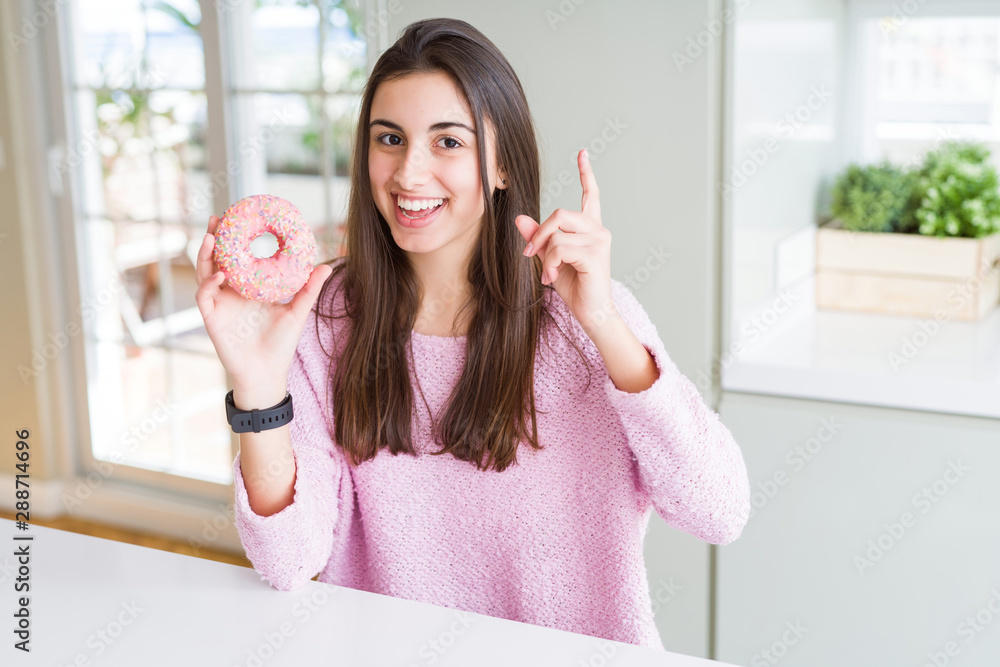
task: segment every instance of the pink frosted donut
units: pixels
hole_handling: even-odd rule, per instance
[[[215,234],[214,259],[220,270],[224,271],[228,284],[246,299],[271,303],[287,303],[306,283],[313,269],[317,254],[317,244],[310,229],[305,223],[299,210],[287,200],[269,195],[255,195],[237,201],[226,210],[217,227]],[[253,256],[250,246],[251,242],[264,232],[269,232],[277,238],[279,247],[274,255],[266,258]]]

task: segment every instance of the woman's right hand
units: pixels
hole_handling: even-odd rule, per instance
[[[277,388],[284,392],[288,373],[303,327],[325,281],[333,271],[327,263],[315,266],[306,284],[287,304],[259,302],[246,299],[225,282],[225,275],[214,262],[215,232],[220,218],[211,215],[207,232],[198,254],[196,273],[198,286],[196,300],[210,338],[224,367],[233,379],[235,393],[263,396]]]

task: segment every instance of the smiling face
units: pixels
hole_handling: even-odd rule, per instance
[[[396,243],[418,264],[423,262],[412,253],[433,255],[434,264],[463,265],[476,241],[485,210],[481,185],[475,122],[465,99],[450,77],[442,72],[412,74],[380,83],[373,96],[369,122],[368,160],[370,181],[375,204],[387,222]],[[502,186],[495,161],[495,149],[492,134],[487,127],[488,180],[491,189]]]

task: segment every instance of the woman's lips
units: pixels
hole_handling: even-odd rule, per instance
[[[417,229],[425,227],[432,223],[440,214],[440,213],[447,205],[449,200],[445,199],[444,203],[432,209],[426,209],[419,212],[423,214],[420,218],[410,218],[394,201],[395,216],[397,221],[401,226],[413,229]]]

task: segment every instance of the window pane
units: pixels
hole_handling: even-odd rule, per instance
[[[172,422],[175,431],[173,435],[173,473],[227,483],[230,479],[233,456],[231,449],[231,430],[226,420],[222,397],[227,393],[225,372],[208,337],[191,332],[187,337],[193,345],[197,339],[209,343],[201,346],[202,350],[194,352],[178,349],[171,350],[169,355],[168,374],[174,395],[179,398],[179,408]],[[194,285],[193,274],[189,284]]]
[[[297,90],[317,90],[320,79],[319,9],[314,5],[276,0],[259,0],[256,4],[248,2],[233,6],[231,13],[236,23],[233,42],[232,74],[236,89]]]
[[[56,171],[61,175],[77,170],[81,180],[79,231],[83,321],[87,343],[88,399],[92,428],[92,453],[96,458],[225,484],[231,482],[232,439],[221,400],[227,390],[225,377],[196,305],[195,253],[206,227],[213,193],[208,173],[206,100],[198,0],[78,0],[73,6],[72,42],[77,45],[75,105],[76,142]]]
[[[884,82],[879,91],[879,120],[890,122],[990,123],[995,94],[998,20],[994,18],[927,18],[907,20],[881,47],[878,64],[884,75]]]
[[[359,0],[276,0],[233,7],[229,43],[232,56],[229,61],[236,146],[233,157],[238,164],[231,174],[237,198],[266,192],[289,200],[300,209],[320,244],[319,262],[340,255],[349,188],[347,181],[359,95],[367,77],[367,39],[364,16]],[[379,29],[372,21],[372,31]]]
[[[95,441],[94,455],[98,458],[156,470],[227,483],[226,469],[232,464],[229,429],[217,395],[220,387],[225,388],[224,372],[218,361],[205,353],[152,347],[126,346],[121,357],[122,384],[127,390],[122,393],[122,428],[111,436]]]
[[[168,423],[177,405],[166,399],[168,392],[165,368],[167,351],[159,348],[143,348],[130,346],[124,348],[121,368],[123,392],[123,425],[121,437],[108,442],[95,442],[95,457],[107,459],[113,451],[117,451],[123,462],[150,468],[166,469],[170,459],[170,443]]]
[[[96,88],[157,88],[161,87],[200,88],[204,87],[204,64],[201,39],[198,30],[201,18],[197,0],[173,0],[152,3],[139,0],[79,0],[74,16],[78,25],[76,69],[76,83]]]
[[[355,95],[333,95],[326,98],[325,108],[329,138],[328,172],[330,176],[328,194],[331,218],[323,228],[316,231],[317,239],[321,249],[319,263],[344,255],[343,234],[346,227],[350,188],[349,169],[353,153],[354,135],[360,110],[360,98]]]
[[[140,92],[115,90],[108,92],[82,92],[78,97],[79,111],[95,120],[103,180],[102,191],[87,209],[91,215],[118,220],[159,220],[181,223],[189,218],[190,201],[204,179],[207,151],[205,142],[206,122],[206,100],[203,92],[171,91]]]
[[[325,31],[323,65],[323,85],[325,90],[332,92],[345,92],[360,93],[367,79],[367,45],[363,25],[363,14],[356,6],[356,0],[349,2],[333,2],[327,1],[322,3]]]
[[[885,19],[867,21],[864,27],[870,51],[868,59],[871,64],[869,95],[871,99],[870,117],[866,119],[867,134],[871,138],[869,160],[887,158],[902,164],[918,164],[929,150],[947,139],[981,140],[996,155],[1000,145],[1000,108],[998,104],[998,39],[1000,35],[1000,20],[996,17],[912,17],[904,21]]]
[[[233,101],[240,110],[239,115],[245,120],[239,129],[238,154],[244,177],[241,181],[245,190],[240,196],[265,193],[287,199],[299,209],[310,226],[317,227],[325,221],[324,188],[320,164],[321,110],[319,97],[293,94],[239,95]]]

